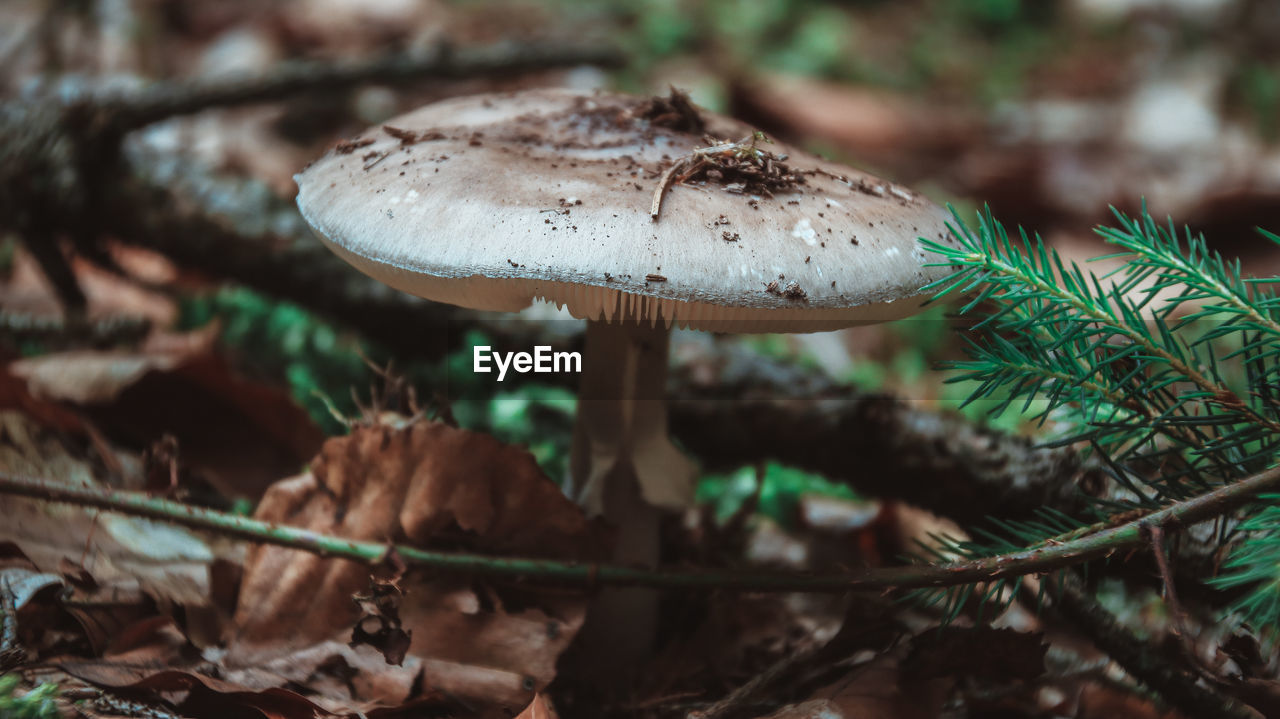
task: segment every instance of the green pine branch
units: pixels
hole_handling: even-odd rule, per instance
[[[954,273],[930,286],[936,298],[971,293],[959,313],[976,318],[968,345],[969,360],[953,363],[953,380],[977,383],[968,401],[990,401],[993,414],[1040,407],[1032,418],[1058,432],[1057,443],[1083,443],[1102,460],[1114,482],[1114,490],[1094,503],[1092,517],[1063,517],[1047,512],[1035,522],[999,523],[976,530],[973,542],[941,541],[937,556],[977,558],[1038,546],[1065,533],[1090,531],[1092,521],[1106,522],[1125,512],[1152,512],[1173,502],[1201,495],[1272,466],[1280,459],[1280,300],[1271,288],[1278,280],[1246,278],[1238,261],[1227,261],[1209,249],[1205,238],[1155,222],[1145,208],[1135,219],[1115,210],[1116,227],[1098,229],[1099,235],[1122,251],[1105,257],[1125,261],[1116,271],[1100,276],[1065,261],[1039,238],[1020,229],[1015,238],[985,209],[972,229],[956,214],[951,229],[957,244],[921,240]],[[1251,590],[1234,608],[1251,621],[1267,626],[1280,620],[1280,511],[1261,501],[1252,505],[1224,539],[1235,542],[1227,575],[1214,581],[1219,586],[1249,586]],[[951,608],[973,597],[973,589],[960,588],[933,597]],[[993,602],[1012,593],[987,589]],[[1280,236],[1264,232],[1267,241],[1280,244]]]

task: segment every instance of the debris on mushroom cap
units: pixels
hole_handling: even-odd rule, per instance
[[[720,142],[707,136],[708,147],[695,148],[691,153],[675,161],[660,175],[651,206],[650,214],[653,220],[658,220],[663,196],[671,182],[682,184],[691,181],[711,181],[722,185],[726,190],[739,194],[762,195],[771,199],[775,192],[794,190],[805,181],[804,174],[795,171],[784,163],[788,156],[775,154],[757,146],[761,142],[771,142],[762,133],[757,131],[735,142]]]
[[[607,320],[622,317],[726,331],[811,331],[893,319],[913,313],[921,302],[918,289],[947,271],[931,266],[917,238],[948,241],[945,212],[918,194],[887,181],[777,143],[738,174],[764,172],[764,160],[786,165],[769,170],[796,178],[767,187],[772,197],[735,175],[732,162],[708,163],[665,189],[659,222],[651,220],[651,204],[660,176],[681,159],[708,147],[706,136],[731,139],[736,150],[763,149],[753,129],[729,118],[696,110],[706,133],[683,130],[678,103],[621,95],[550,89],[452,99],[421,108],[340,144],[297,176],[301,213],[331,248],[359,269],[399,289],[434,300],[480,309],[514,311],[542,298],[566,306],[574,316]],[[760,290],[780,274],[790,278],[774,292]]]
[[[655,95],[635,110],[635,116],[649,120],[653,125],[694,134],[705,133],[706,125],[701,114],[692,103],[687,93],[671,86],[669,96],[664,98]]]

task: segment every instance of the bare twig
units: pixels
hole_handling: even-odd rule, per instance
[[[739,191],[758,192],[768,195],[771,189],[790,187],[803,182],[803,175],[792,172],[784,163],[787,155],[778,155],[758,148],[757,143],[761,141],[771,142],[763,133],[756,131],[736,141],[725,141],[717,142],[709,138],[710,146],[695,149],[688,154],[675,160],[660,176],[651,201],[651,220],[657,221],[664,195],[672,181],[683,182],[709,166],[718,169],[723,180],[725,173],[733,174],[743,181],[738,184]]]
[[[48,230],[47,221],[43,221],[28,230],[25,244],[41,268],[60,301],[66,314],[76,320],[83,319],[87,306],[87,299],[79,285],[68,261],[52,234]]]
[[[1181,712],[1193,719],[1259,719],[1259,715],[1238,701],[1198,684],[1195,677],[1160,660],[1147,643],[1132,633],[1094,599],[1069,582],[1059,588],[1054,604],[1056,610],[1087,636],[1131,675],[1166,699]]]
[[[1165,531],[1159,524],[1146,524],[1144,529],[1149,539],[1156,565],[1163,583],[1164,599],[1168,605],[1173,626],[1173,630],[1180,640],[1185,641],[1187,637],[1181,607],[1178,599],[1165,543]]]
[[[130,131],[162,119],[214,107],[276,100],[303,93],[344,90],[365,82],[402,82],[429,77],[441,79],[502,74],[560,66],[619,63],[621,56],[612,49],[553,46],[504,45],[454,51],[442,47],[427,55],[392,55],[357,61],[283,63],[260,75],[174,83],[160,82],[141,90],[102,90],[88,83],[59,85],[59,91],[0,103],[0,230],[14,231],[32,251],[56,287],[66,308],[73,313],[82,310],[85,300],[56,244],[63,238],[72,238],[80,251],[92,255],[92,248],[104,232],[99,216],[109,204],[105,199],[120,181],[119,152],[121,138]],[[140,212],[167,206],[161,203],[132,208]]]
[[[1190,666],[1205,680],[1215,684],[1222,684],[1223,680],[1200,660],[1194,641],[1186,627],[1184,611],[1178,597],[1173,572],[1168,555],[1164,528],[1158,524],[1152,523],[1144,526],[1162,583],[1164,598],[1168,608],[1173,630]]]
[[[407,564],[444,571],[584,586],[627,585],[669,589],[710,590],[838,592],[951,586],[1053,571],[1143,546],[1147,541],[1143,526],[1154,523],[1180,528],[1220,516],[1256,499],[1258,494],[1280,486],[1280,466],[1175,504],[1135,520],[1066,541],[1049,540],[1044,545],[997,556],[940,565],[919,565],[830,573],[806,573],[732,570],[716,568],[650,570],[624,566],[440,552],[405,546],[393,547]],[[293,527],[277,525],[133,493],[74,486],[0,473],[0,493],[64,502],[167,521],[260,543],[271,544],[377,565],[386,557],[388,545],[356,541]]]
[[[491,76],[579,65],[617,66],[624,58],[614,47],[577,47],[562,45],[518,45],[502,43],[487,47],[455,49],[443,44],[425,53],[388,55],[366,59],[335,61],[295,61],[281,63],[260,74],[207,80],[157,83],[139,92],[97,98],[112,114],[110,121],[117,129],[126,131],[177,115],[188,114],[210,108],[262,102],[273,102],[306,93],[343,91],[365,83],[404,83],[428,78],[439,79]]]
[[[703,384],[675,367],[676,384],[669,392],[671,433],[709,469],[728,470],[759,461],[776,461],[841,481],[868,495],[899,499],[967,525],[985,522],[989,515],[1017,519],[1031,518],[1039,507],[1049,506],[1069,514],[1081,514],[1089,499],[1079,488],[1093,471],[1070,449],[1039,449],[1030,440],[981,427],[962,417],[921,408],[918,403],[841,387],[794,367],[734,350],[730,359],[742,374],[727,376],[716,386]]]
[[[676,161],[665,170],[660,176],[651,201],[651,221],[657,221],[660,211],[662,200],[671,179],[678,170],[684,167],[684,163],[689,159],[686,157]]]
[[[685,719],[723,719],[744,710],[755,707],[758,696],[799,664],[811,658],[817,653],[814,649],[787,654],[718,701],[705,709],[688,711]]]

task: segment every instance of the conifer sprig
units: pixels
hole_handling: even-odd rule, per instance
[[[1156,222],[1144,208],[1136,219],[1115,210],[1116,226],[1097,230],[1103,238],[1123,251],[1101,259],[1125,260],[1116,270],[1100,276],[1068,262],[1021,228],[1013,238],[986,208],[972,229],[953,211],[953,245],[920,239],[953,274],[928,287],[939,297],[971,293],[959,312],[977,318],[968,341],[969,360],[951,364],[957,372],[950,380],[977,383],[967,402],[989,401],[992,413],[1038,406],[1037,419],[1060,433],[1056,443],[1083,442],[1100,457],[1115,482],[1114,490],[1094,503],[1091,517],[1064,517],[1048,512],[1033,522],[999,522],[975,532],[976,541],[942,543],[938,550],[950,556],[979,557],[1034,546],[1064,532],[1089,532],[1091,524],[1131,511],[1152,512],[1174,500],[1195,496],[1275,464],[1280,457],[1280,300],[1269,287],[1277,281],[1246,278],[1240,265],[1210,251],[1204,238]],[[1280,510],[1259,504],[1227,539],[1241,537],[1219,586],[1250,585],[1254,590],[1236,607],[1255,621],[1280,621]],[[949,608],[977,594],[973,591],[950,591],[944,600]],[[1280,237],[1264,232],[1267,241],[1280,244]]]

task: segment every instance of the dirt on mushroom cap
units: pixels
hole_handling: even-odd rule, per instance
[[[354,140],[374,155],[375,164],[335,150],[299,175],[301,211],[329,245],[360,269],[398,288],[436,300],[483,309],[516,310],[538,297],[565,304],[578,317],[632,314],[701,327],[717,322],[734,322],[736,331],[818,329],[891,319],[911,311],[918,302],[899,303],[942,271],[927,267],[917,237],[944,238],[946,213],[919,195],[881,179],[778,144],[769,146],[764,160],[787,155],[780,171],[797,178],[777,185],[773,197],[727,191],[735,178],[711,162],[666,193],[660,222],[652,222],[648,207],[659,176],[680,158],[707,146],[705,136],[670,127],[652,100],[621,95],[541,90],[449,100],[396,118]],[[728,118],[701,111],[711,138],[753,138],[752,129]],[[792,279],[805,293],[766,291],[778,273]],[[645,281],[649,275],[663,275],[664,282]]]

